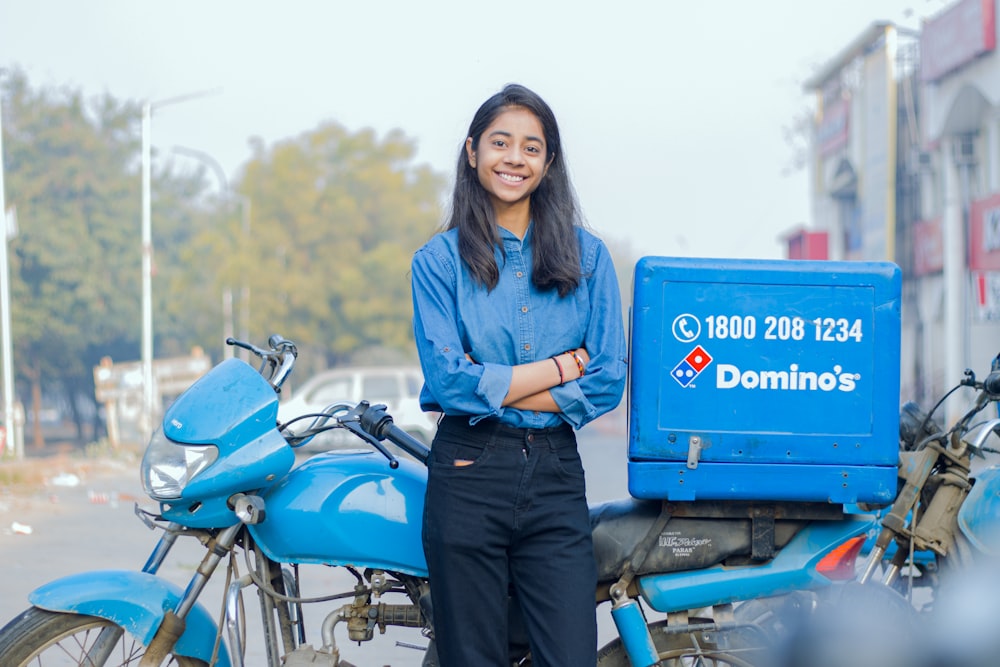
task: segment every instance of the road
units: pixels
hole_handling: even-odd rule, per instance
[[[155,505],[142,493],[137,466],[111,461],[87,475],[74,477],[54,464],[45,488],[26,496],[0,496],[0,556],[3,574],[0,578],[0,624],[4,624],[28,607],[27,596],[31,590],[43,583],[68,574],[101,569],[140,569],[160,534],[149,531],[133,513],[134,503],[151,510]],[[627,496],[625,434],[595,427],[580,431],[579,441],[588,481],[588,494],[591,504]],[[406,645],[425,646],[426,642],[416,630],[390,628],[386,636],[360,646],[348,642],[342,626],[337,637],[344,659],[361,665],[419,666],[423,652]],[[183,588],[191,577],[204,551],[194,540],[180,540],[159,574]],[[305,583],[301,592],[309,597],[350,590],[354,579],[339,570],[315,566],[303,568]],[[256,643],[255,595],[245,595],[248,618],[248,665],[264,665],[263,648]],[[308,605],[304,610],[308,642],[320,647],[319,626],[325,614],[343,602]],[[201,597],[211,615],[217,616],[221,604],[224,581],[220,570]],[[599,611],[599,636],[601,645],[615,636],[606,604]],[[246,571],[241,559],[240,572]]]

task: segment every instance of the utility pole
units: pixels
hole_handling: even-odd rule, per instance
[[[153,102],[144,102],[142,109],[142,152],[141,156],[142,168],[142,319],[141,362],[143,381],[143,401],[140,426],[142,436],[146,442],[154,431],[154,420],[158,411],[153,378],[153,326],[151,290],[153,255],[151,224],[151,123],[153,110],[163,107],[219,93],[219,88],[175,97]]]
[[[14,455],[19,460],[24,458],[23,444],[17,435],[17,421],[14,414],[14,396],[9,277],[8,250],[8,241],[10,235],[5,198],[3,153],[2,103],[0,103],[0,221],[2,225],[0,247],[0,325],[2,332],[3,378],[3,400],[5,436],[5,450],[13,446]]]

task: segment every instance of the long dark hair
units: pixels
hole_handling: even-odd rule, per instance
[[[483,133],[502,112],[515,107],[525,108],[533,113],[541,123],[546,144],[548,169],[530,199],[530,214],[532,219],[533,251],[532,281],[539,290],[557,289],[560,296],[565,296],[577,288],[581,278],[579,248],[575,227],[582,225],[578,204],[566,170],[558,126],[553,112],[540,96],[521,85],[509,84],[479,107],[470,125],[467,137],[471,137],[473,149],[477,149]],[[470,166],[464,143],[459,152],[451,211],[445,229],[458,228],[459,253],[474,278],[491,291],[500,279],[493,249],[500,243],[493,206],[474,169]]]

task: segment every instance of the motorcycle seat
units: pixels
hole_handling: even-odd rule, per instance
[[[746,513],[734,512],[732,516],[726,516],[695,517],[673,515],[651,545],[648,555],[635,575],[701,569],[720,563],[751,562],[753,553],[753,519]],[[611,501],[591,507],[590,518],[599,582],[613,581],[619,578],[633,553],[647,535],[660,514],[662,501],[628,498]],[[779,519],[774,522],[774,547],[780,549],[809,521],[802,519]]]

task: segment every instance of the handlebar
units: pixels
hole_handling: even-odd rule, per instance
[[[285,339],[278,334],[272,334],[268,339],[269,350],[261,349],[250,343],[238,340],[231,337],[226,339],[226,344],[247,350],[262,360],[259,372],[272,386],[276,392],[280,391],[281,387],[293,369],[297,354],[297,348],[294,343]]]
[[[360,424],[364,432],[379,440],[387,439],[425,464],[429,456],[429,449],[421,442],[393,423],[393,419],[386,411],[386,405],[367,406],[367,402],[363,401],[358,407],[369,406],[362,410],[360,417]],[[390,455],[390,465],[392,460]]]
[[[421,442],[394,424],[384,405],[370,405],[366,400],[355,406],[345,403],[335,403],[324,409],[322,413],[302,416],[296,419],[314,417],[312,423],[300,434],[285,434],[294,447],[303,444],[322,431],[338,427],[345,428],[375,448],[387,458],[392,468],[397,468],[399,464],[394,455],[385,448],[382,441],[387,439],[426,465],[430,450]],[[272,334],[268,339],[269,350],[261,349],[250,343],[230,337],[226,339],[226,344],[247,350],[261,359],[260,373],[278,393],[292,370],[297,356],[297,345],[277,334]],[[284,433],[291,421],[279,427]],[[327,424],[332,420],[336,423],[331,426]],[[341,417],[337,413],[346,413]]]
[[[989,374],[983,382],[983,390],[990,394],[993,397],[1000,396],[1000,354],[993,361],[991,365],[991,369]]]
[[[291,434],[289,442],[296,441],[293,446],[303,444],[319,433],[338,426],[346,429],[372,446],[388,459],[390,467],[399,468],[399,462],[381,442],[387,440],[426,465],[430,451],[425,444],[394,424],[384,405],[372,405],[365,400],[354,406],[348,403],[335,403],[326,407],[323,412],[313,415],[303,415],[295,420],[314,417],[312,422],[301,434]],[[230,337],[226,339],[226,344],[247,350],[261,359],[260,373],[278,393],[291,372],[299,353],[294,343],[275,333],[267,338],[268,350],[262,349],[253,344]],[[286,432],[289,422],[279,427]],[[331,419],[336,423],[332,426],[327,426]],[[341,417],[337,413],[346,413]]]
[[[973,456],[999,452],[983,445],[991,433],[1000,434],[1000,419],[990,419],[978,422],[973,421],[983,410],[992,404],[1000,404],[1000,353],[992,360],[990,371],[982,381],[978,381],[974,372],[970,369],[965,370],[963,379],[940,398],[928,414],[924,414],[915,404],[908,402],[900,408],[900,443],[902,448],[908,450],[920,450],[933,440],[950,450],[950,456],[958,456],[970,449]],[[946,430],[940,430],[931,417],[947,398],[962,386],[978,391],[971,407]],[[976,437],[969,438],[974,432]]]
[[[328,406],[320,413],[303,415],[281,426],[283,432],[294,421],[311,417],[314,419],[305,430],[291,437],[296,446],[304,444],[317,434],[335,428],[344,428],[366,442],[388,459],[391,468],[397,468],[399,464],[397,459],[383,444],[383,440],[388,440],[422,463],[426,464],[430,450],[421,442],[393,423],[393,418],[386,412],[387,406],[380,404],[372,405],[367,401],[362,401],[356,405],[348,403],[335,403]],[[328,425],[332,420],[334,425]]]

